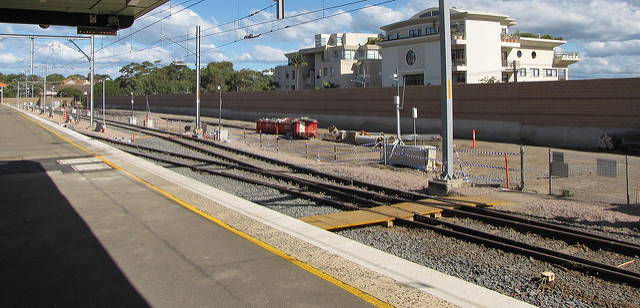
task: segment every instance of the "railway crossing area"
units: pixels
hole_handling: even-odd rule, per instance
[[[425,199],[414,202],[405,202],[393,204],[389,206],[378,206],[363,210],[348,211],[314,216],[302,217],[300,220],[320,228],[327,230],[333,230],[354,227],[359,227],[377,224],[381,224],[387,226],[392,226],[395,219],[399,218],[412,220],[414,215],[425,215],[433,217],[440,217],[442,211],[441,207],[455,207],[455,204],[462,204],[470,206],[480,206],[485,207],[500,204],[510,203],[507,201],[485,196],[461,196],[459,197],[445,197],[437,199]]]

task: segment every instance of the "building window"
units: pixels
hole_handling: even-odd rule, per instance
[[[531,54],[531,55],[534,60],[537,56],[536,52],[534,50]]]
[[[409,30],[409,37],[414,37],[418,35],[417,32],[417,30],[415,29],[411,29],[413,30]]]
[[[560,69],[559,71],[558,69],[558,74],[559,80],[566,80],[566,70],[562,69]]]
[[[406,55],[406,61],[407,65],[411,66],[414,65],[414,64],[416,60],[416,55],[414,51],[413,50],[409,50]]]
[[[326,67],[323,68],[323,72],[322,76],[324,77],[328,76],[328,68]]]
[[[290,79],[295,80],[296,78],[296,76],[295,71],[292,71],[291,76],[293,77]]]
[[[517,57],[520,58],[522,57],[522,51],[518,50],[517,53]]]
[[[337,46],[341,46],[342,44],[342,37],[337,37],[336,40],[336,44]]]
[[[537,68],[531,68],[530,71],[530,75],[533,77],[539,77],[539,69]]]
[[[435,27],[428,27],[426,28],[425,29],[425,34],[427,35],[431,35],[436,33]]]
[[[329,72],[330,70],[330,77],[335,77],[335,72],[334,67],[330,67]]]
[[[545,69],[545,76],[548,77],[556,77],[557,75],[557,70],[555,69]]]
[[[526,75],[526,68],[521,68],[518,73],[518,76],[521,77],[526,77],[527,73]]]

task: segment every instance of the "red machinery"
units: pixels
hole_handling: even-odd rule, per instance
[[[318,121],[314,119],[304,118],[281,118],[279,119],[261,119],[256,122],[256,132],[259,132],[269,134],[277,134],[288,135],[300,138],[306,138],[313,137],[317,139]]]

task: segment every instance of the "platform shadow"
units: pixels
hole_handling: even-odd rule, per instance
[[[48,176],[44,167],[36,161],[5,161],[0,163],[0,240],[0,307],[148,307],[149,305],[128,280],[83,220]]]

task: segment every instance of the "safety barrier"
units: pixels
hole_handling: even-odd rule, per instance
[[[547,155],[543,149],[537,148],[525,157],[525,148],[521,146],[519,152],[510,151],[506,152],[454,149],[454,175],[475,185],[486,185],[520,189],[563,197],[569,197],[586,200],[595,200],[619,204],[637,204],[640,197],[640,157],[600,153],[593,153],[563,150],[549,150]],[[436,174],[443,172],[442,149],[429,146],[416,147],[393,144],[374,143],[362,145],[330,144],[313,143],[306,140],[279,138],[273,135],[263,135],[252,133],[236,133],[229,135],[234,139],[259,146],[266,150],[276,152],[285,152],[291,155],[327,162],[346,163],[355,162],[371,164],[389,164],[417,169]]]

